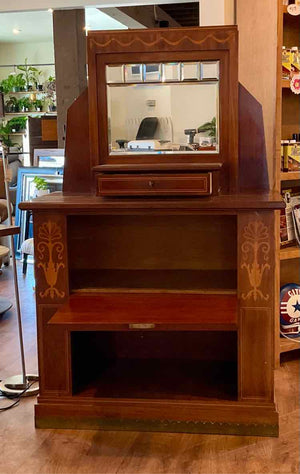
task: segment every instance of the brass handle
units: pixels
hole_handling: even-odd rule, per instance
[[[154,186],[154,181],[150,180],[149,180],[148,184],[150,188],[153,188]]]
[[[151,329],[155,328],[155,324],[151,323],[131,323],[130,325],[129,323],[129,328],[132,329]]]

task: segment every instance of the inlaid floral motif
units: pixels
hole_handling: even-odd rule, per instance
[[[39,293],[40,297],[44,298],[48,296],[53,299],[55,296],[61,298],[65,297],[65,292],[61,291],[56,287],[58,278],[59,270],[65,267],[65,264],[61,261],[63,257],[64,246],[62,242],[62,234],[60,226],[56,223],[49,220],[39,227],[38,236],[38,246],[37,244],[38,258],[39,262],[37,267],[42,269],[48,286],[49,287]]]
[[[251,222],[244,228],[243,235],[244,241],[241,248],[243,261],[241,268],[246,270],[251,288],[248,292],[242,294],[242,298],[245,300],[253,297],[254,301],[256,301],[260,298],[266,301],[269,299],[269,294],[264,294],[261,288],[265,272],[270,270],[269,259],[270,244],[269,243],[269,231],[262,221],[256,220]]]

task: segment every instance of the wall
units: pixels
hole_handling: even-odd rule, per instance
[[[54,64],[54,49],[53,42],[42,42],[40,43],[0,43],[0,65],[13,64],[24,64],[25,58],[28,58],[28,63],[41,64],[50,63]],[[45,79],[50,75],[54,75],[54,66],[46,67],[40,68],[43,72]],[[12,68],[4,68],[0,67],[0,79],[2,79],[12,72]]]
[[[230,25],[235,24],[235,0],[199,0],[199,12],[200,26],[209,26],[226,25]]]
[[[266,147],[266,151],[270,188],[274,186],[275,139],[276,86],[277,35],[277,6],[275,0],[266,0],[262,3],[261,0],[239,0],[237,3],[237,21],[239,32],[239,81],[248,91],[262,106],[264,125]]]

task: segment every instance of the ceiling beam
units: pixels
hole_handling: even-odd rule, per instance
[[[99,8],[100,11],[110,16],[116,20],[123,24],[129,28],[155,28],[159,27],[159,21],[168,21],[170,27],[180,27],[181,25],[176,21],[168,14],[159,7],[152,5],[145,5],[141,6],[135,6],[112,8]]]

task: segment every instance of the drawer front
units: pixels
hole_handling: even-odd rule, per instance
[[[128,196],[149,195],[157,196],[161,195],[178,196],[192,195],[196,196],[201,195],[210,195],[212,192],[212,174],[211,172],[194,175],[119,175],[97,175],[97,187],[98,195],[103,196]]]

